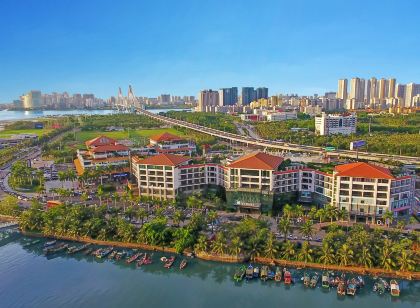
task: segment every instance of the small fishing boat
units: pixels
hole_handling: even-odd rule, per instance
[[[277,266],[274,279],[276,282],[280,282],[282,278],[282,272],[280,268],[278,267]]]
[[[85,252],[84,250],[84,255],[88,255],[93,254],[91,253],[95,250],[92,248],[88,248],[88,250],[87,248]]]
[[[102,250],[101,248],[95,250],[90,254],[93,256],[95,256],[99,254]]]
[[[284,283],[287,284],[291,284],[292,282],[292,277],[290,272],[286,270],[284,273]]]
[[[346,295],[346,285],[344,280],[342,280],[338,283],[337,290],[337,294],[342,296],[345,295]]]
[[[102,259],[100,258],[105,258],[107,256],[113,251],[113,247],[107,247],[109,248],[105,248],[100,251],[96,256],[96,257]]]
[[[45,243],[44,243],[43,247],[46,248],[54,245],[58,242],[55,240],[51,240],[53,241],[49,241]]]
[[[399,285],[397,281],[393,279],[393,280],[390,281],[390,292],[391,296],[396,297],[398,297],[400,294],[400,289]]]
[[[175,256],[170,256],[172,257],[168,258],[164,265],[164,267],[168,269],[171,268],[174,263],[176,258]]]
[[[357,284],[357,287],[360,288],[364,287],[365,283],[364,280],[362,276],[358,276],[356,280]]]
[[[186,259],[183,259],[180,264],[179,267],[180,270],[186,269],[184,268],[186,267],[188,263]],[[243,278],[245,273],[245,268],[243,271],[242,279]]]
[[[260,270],[258,266],[255,266],[253,270],[253,278],[258,278],[260,275]]]
[[[68,248],[68,244],[60,243],[59,244],[45,248],[44,249],[43,251],[45,255],[48,255],[58,253],[63,251]]]
[[[250,264],[249,264],[246,270],[246,279],[248,280],[253,278],[253,266]]]
[[[168,259],[165,257],[161,257],[160,260],[162,262],[167,262]]]
[[[268,278],[268,266],[262,266],[260,276],[261,280],[266,281]]]
[[[145,258],[143,264],[144,265],[148,265],[152,263],[153,261],[152,262],[153,253],[150,255],[145,254]]]
[[[130,264],[138,259],[142,254],[143,253],[135,253],[135,254],[129,257],[126,261],[127,264]]]
[[[373,290],[373,291],[378,293],[379,294],[384,294],[386,290],[385,281],[381,278],[380,278],[374,283]]]
[[[311,288],[315,288],[317,284],[319,279],[319,276],[316,272],[312,277],[310,281],[310,286]]]
[[[268,274],[268,278],[269,280],[273,280],[275,277],[275,272],[270,268],[269,267]]]
[[[308,275],[305,271],[303,278],[303,284],[307,287],[311,286],[310,285],[310,281],[311,281],[309,274]]]
[[[71,250],[69,247],[67,254],[72,254],[80,252],[86,249],[92,245],[91,243],[86,243],[86,244],[79,246]]]
[[[347,287],[346,294],[347,292],[347,295],[355,296],[357,288],[355,284],[351,282],[350,282]]]
[[[117,250],[114,250],[108,255],[108,259],[111,260],[115,259],[116,256],[118,252]]]
[[[234,276],[235,277],[233,277],[236,282],[241,282],[244,277],[246,272],[246,268],[243,264],[240,268],[235,271]]]
[[[120,260],[124,258],[127,254],[128,253],[124,250],[122,251],[118,251],[115,257],[115,260],[119,261]]]
[[[324,288],[328,288],[330,287],[330,283],[329,274],[326,272],[324,272],[322,276],[322,287]]]

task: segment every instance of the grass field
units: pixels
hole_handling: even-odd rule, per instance
[[[118,140],[127,139],[144,143],[144,142],[148,143],[148,138],[151,136],[166,132],[176,135],[180,136],[184,136],[183,133],[173,128],[164,128],[162,129],[144,129],[140,130],[120,131],[113,132],[99,131],[81,131],[76,133],[76,140],[82,145],[86,141],[102,135]]]
[[[35,134],[39,136],[41,136],[48,133],[52,131],[52,129],[25,129],[9,130],[5,129],[7,130],[0,131],[0,138],[6,138],[16,134]]]

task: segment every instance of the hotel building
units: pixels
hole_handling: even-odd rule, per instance
[[[357,117],[355,114],[349,114],[351,113],[343,114],[330,114],[322,113],[322,116],[315,116],[315,130],[318,135],[326,135],[339,134],[348,135],[356,133]]]

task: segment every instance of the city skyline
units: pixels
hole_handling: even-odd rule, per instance
[[[386,17],[395,14],[394,2],[363,3],[364,10],[360,12],[358,3],[346,7],[334,2],[313,3],[307,0],[296,3],[269,1],[262,4],[252,0],[236,4],[217,1],[197,4],[193,1],[147,3],[136,3],[132,0],[117,4],[113,2],[73,2],[3,1],[0,6],[0,34],[3,39],[0,51],[0,102],[9,102],[31,89],[49,92],[59,89],[74,93],[94,93],[100,97],[114,96],[118,85],[132,84],[138,96],[155,96],[169,91],[183,95],[195,95],[202,89],[218,89],[222,87],[264,85],[274,93],[278,92],[308,95],[334,90],[338,79],[349,75],[398,76],[402,84],[417,80],[420,60],[416,53],[419,43],[415,22],[419,18],[417,10],[406,10],[404,20]],[[371,37],[375,37],[375,48],[361,48],[368,45]],[[265,22],[255,22],[255,11]],[[376,31],[379,23],[389,31]],[[408,7],[416,2],[404,1],[402,5]],[[142,20],[137,25],[133,20]]]

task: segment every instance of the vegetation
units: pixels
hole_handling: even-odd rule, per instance
[[[165,114],[169,117],[178,119],[212,128],[232,133],[237,133],[235,123],[233,122],[238,121],[238,119],[230,115],[221,113],[192,112],[178,111],[170,111]]]
[[[20,215],[21,211],[21,210],[18,205],[18,200],[16,197],[8,195],[9,196],[4,197],[0,202],[0,215],[15,216],[15,217]]]
[[[9,185],[17,190],[27,190],[39,192],[43,190],[44,184],[44,175],[43,171],[32,168],[28,166],[25,162],[21,161],[17,161],[12,165],[9,180]]]

